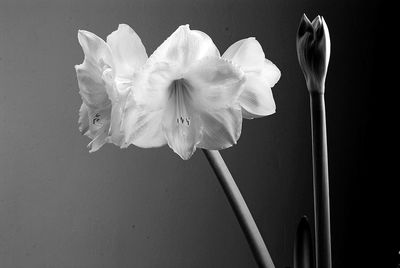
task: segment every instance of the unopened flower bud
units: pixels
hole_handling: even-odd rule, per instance
[[[330,55],[330,48],[331,48],[328,28],[323,17],[318,15],[311,23],[305,14],[304,14],[302,18],[298,29],[296,41],[298,60],[305,77],[308,89],[311,92],[324,93],[324,87]]]

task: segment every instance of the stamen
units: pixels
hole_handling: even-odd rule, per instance
[[[188,99],[190,96],[188,91],[189,89],[189,85],[182,79],[178,80],[175,80],[172,84],[170,88],[170,98],[173,98],[174,104],[175,105],[176,121],[178,127],[181,126],[189,127],[191,122],[191,119],[188,114],[186,107]]]
[[[103,124],[102,120],[101,122],[101,117],[100,113],[96,113],[93,117],[92,120],[92,124],[98,126],[102,126]]]

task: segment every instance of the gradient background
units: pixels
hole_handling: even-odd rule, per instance
[[[371,244],[371,239],[382,236],[372,228],[376,215],[389,224],[390,215],[382,211],[367,190],[375,186],[370,177],[375,167],[371,154],[374,138],[376,102],[374,95],[376,28],[373,18],[378,6],[361,1],[280,1],[276,0],[170,1],[105,1],[27,1],[0,0],[0,268],[36,267],[131,267],[146,268],[227,267],[232,268],[257,267],[246,241],[227,201],[203,154],[199,151],[188,161],[183,161],[167,147],[146,150],[132,147],[124,151],[109,144],[94,154],[89,154],[86,146],[89,140],[79,134],[77,127],[78,111],[81,104],[74,67],[83,61],[83,54],[77,40],[77,29],[88,30],[103,38],[116,29],[119,23],[128,23],[139,34],[149,54],[182,23],[209,34],[222,52],[235,41],[251,36],[257,37],[267,55],[282,71],[282,78],[273,90],[278,112],[266,118],[244,122],[242,134],[238,144],[222,153],[258,225],[277,268],[292,267],[293,240],[298,221],[303,214],[313,219],[312,176],[309,101],[303,76],[297,62],[295,36],[301,15],[305,12],[311,19],[318,14],[323,15],[329,26],[332,43],[332,52],[326,87],[331,194],[332,249],[334,267],[374,267],[361,265],[378,260],[376,252],[387,245]],[[393,257],[397,252],[394,247],[387,253]]]

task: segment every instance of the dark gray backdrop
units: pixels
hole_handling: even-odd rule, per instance
[[[237,146],[222,152],[253,214],[277,267],[292,266],[292,247],[297,222],[303,214],[313,217],[311,149],[308,97],[303,76],[298,65],[295,47],[295,34],[303,11],[311,18],[318,14],[323,15],[330,29],[332,51],[326,89],[331,190],[333,260],[335,267],[352,267],[370,257],[365,245],[363,194],[369,171],[368,164],[369,128],[374,107],[373,94],[375,30],[372,18],[377,6],[360,1],[281,1],[277,0],[169,1],[103,1],[8,1],[0,0],[0,268],[34,267],[134,267],[143,268],[164,267],[227,267],[231,268],[256,267],[249,248],[221,189],[200,150],[188,161],[183,161],[167,147],[146,150],[132,147],[124,151],[108,144],[95,154],[89,154],[85,145],[90,141],[78,133],[77,126],[78,110],[81,104],[73,65],[83,62],[83,53],[77,41],[77,29],[89,30],[104,38],[122,23],[127,23],[139,34],[149,54],[182,23],[208,33],[222,52],[235,41],[251,36],[257,37],[268,57],[281,69],[282,77],[273,90],[277,108],[276,114],[266,118],[244,122],[242,134]]]

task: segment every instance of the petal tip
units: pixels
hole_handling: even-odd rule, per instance
[[[190,29],[190,25],[188,24],[183,24],[185,25],[180,25],[177,30],[188,31],[192,30]]]
[[[83,30],[79,29],[78,32],[78,39],[80,40],[84,38],[87,38],[91,33],[85,30]]]
[[[96,151],[92,146],[93,141],[91,142],[87,145],[87,148],[90,150],[87,152],[92,153]]]
[[[304,12],[302,16],[302,21],[304,21],[309,24],[311,23],[306,14]]]
[[[132,28],[130,26],[124,23],[120,23],[118,26],[118,29],[123,28]]]
[[[85,37],[84,30],[78,30],[77,36],[78,40],[82,47],[82,44],[84,40],[83,40]]]
[[[188,153],[183,155],[177,153],[181,158],[182,160],[186,160],[185,161],[190,159],[194,153],[193,151],[192,153]]]
[[[320,27],[322,24],[322,20],[320,15],[317,15],[311,23],[314,29],[316,29],[320,28]]]
[[[128,24],[122,23],[121,22],[118,26],[117,32],[118,31],[127,31],[129,33],[135,33],[135,32],[132,27],[131,28]]]
[[[297,39],[299,39],[307,32],[311,33],[313,31],[313,27],[310,21],[307,16],[303,13],[303,15],[300,21],[297,33]]]
[[[129,147],[130,144],[128,143],[122,143],[120,147],[121,149],[125,149]]]

